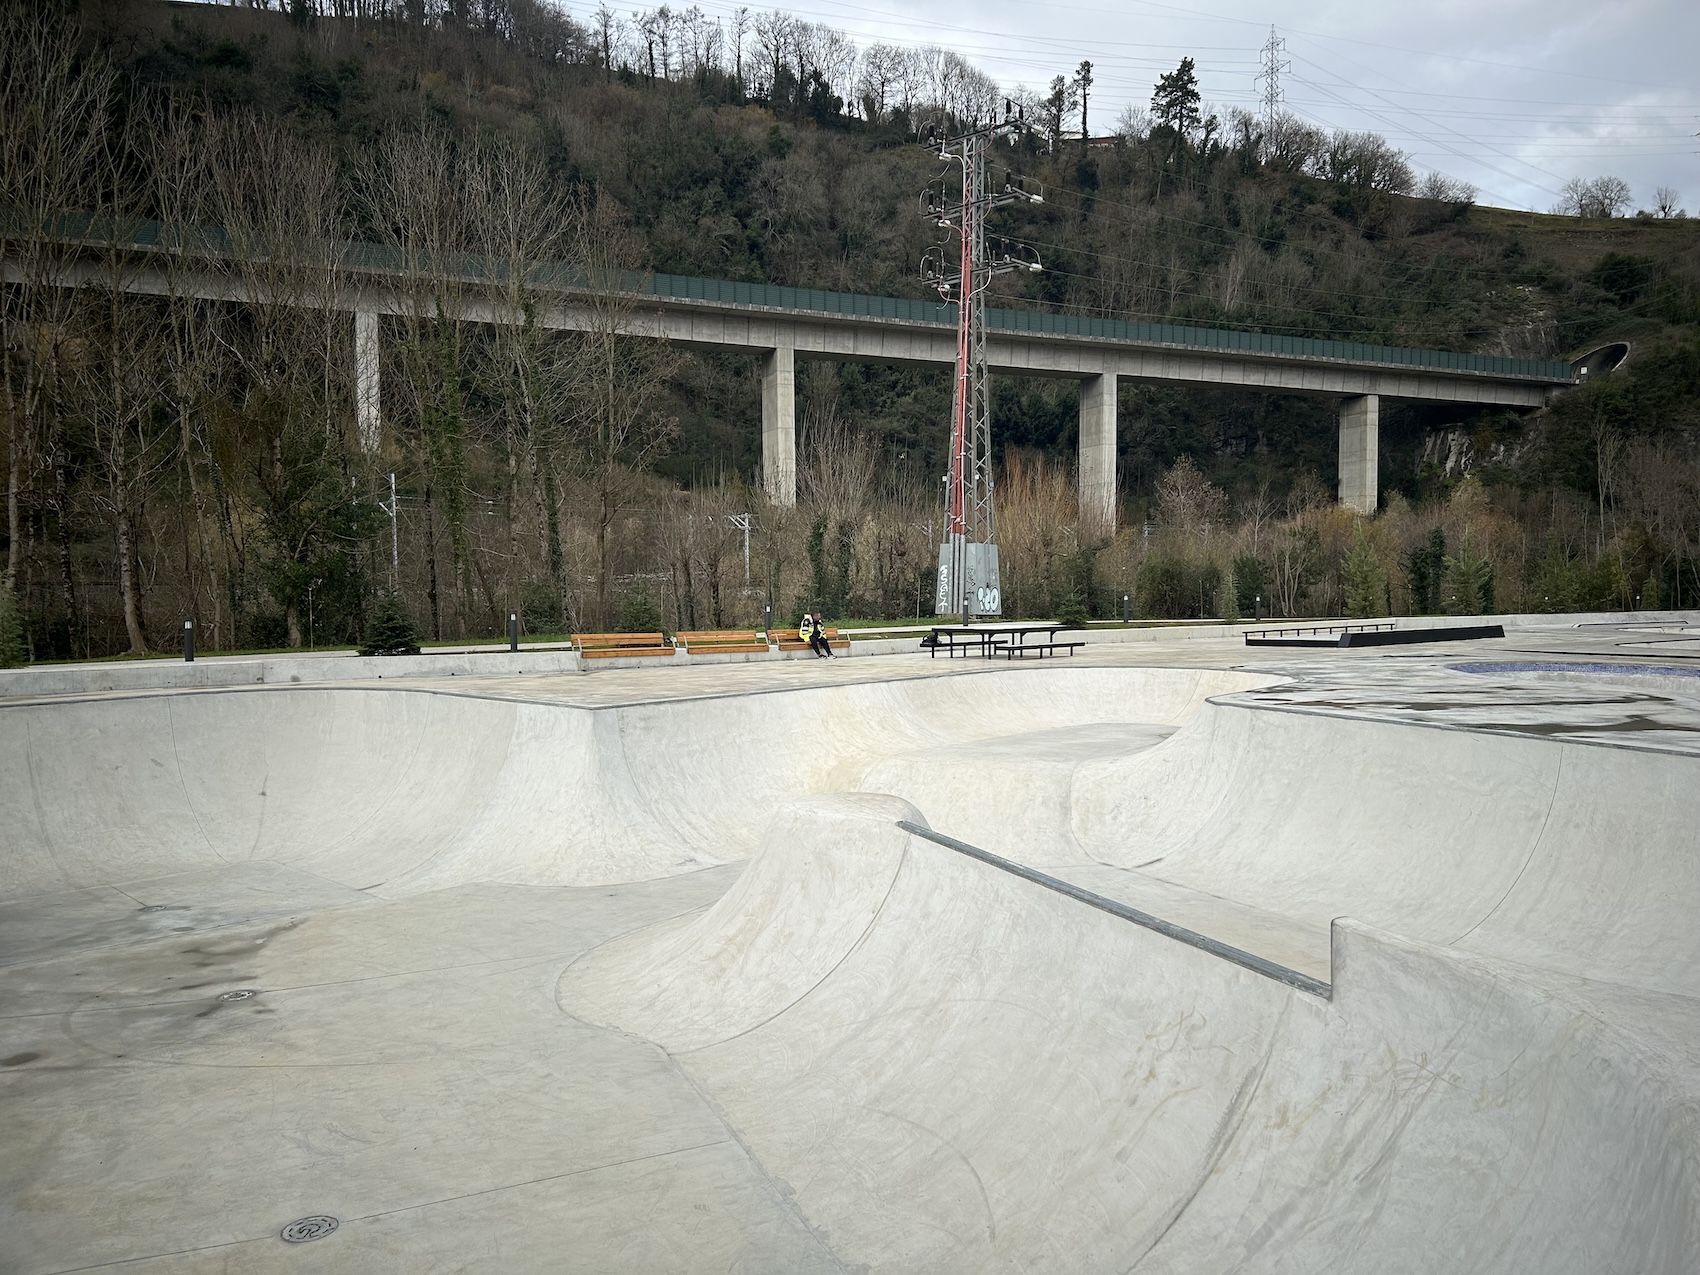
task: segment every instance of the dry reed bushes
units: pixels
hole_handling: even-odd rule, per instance
[[[1002,478],[996,488],[999,554],[1006,616],[1052,616],[1067,598],[1070,588],[1066,563],[1081,553],[1077,495],[1072,475],[1037,452],[1012,449],[1005,453]]]

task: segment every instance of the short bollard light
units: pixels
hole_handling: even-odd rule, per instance
[[[511,610],[508,621],[509,650],[517,653],[519,637],[519,620],[517,612]]]
[[[1122,601],[1122,621],[1124,625],[1130,622],[1130,609],[1129,596],[1124,594]]]
[[[195,656],[194,628],[192,619],[185,619],[183,623],[183,657],[186,662],[194,662]]]

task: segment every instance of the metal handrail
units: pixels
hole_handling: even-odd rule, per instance
[[[906,820],[899,820],[895,826],[913,835],[954,851],[1195,948],[1298,990],[1327,999],[1331,998],[1331,984],[1160,918],[1060,879]]]
[[[1397,627],[1393,621],[1365,623],[1335,622],[1306,626],[1292,626],[1270,629],[1244,630],[1245,637],[1273,637],[1310,634],[1391,631]]]

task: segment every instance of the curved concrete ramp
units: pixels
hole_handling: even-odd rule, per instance
[[[1559,742],[1532,736],[1424,729],[1344,716],[1265,710],[1231,701],[1206,706],[1186,728],[1147,752],[1086,762],[1075,777],[1072,834],[1094,859],[1197,894],[1222,897],[1307,925],[1320,938],[1332,918],[1345,915],[1413,939],[1500,957],[1542,969],[1682,996],[1700,996],[1700,871],[1700,792],[1692,756]],[[987,827],[986,848],[1020,858],[1020,846]]]
[[[287,864],[348,887],[394,897],[473,881],[585,885],[652,879],[747,856],[780,803],[804,794],[857,788],[869,770],[895,754],[991,740],[1016,730],[1090,731],[1183,720],[1208,695],[1273,679],[1207,670],[1033,669],[830,686],[785,693],[642,702],[600,709],[425,690],[366,687],[249,689],[0,706],[0,822],[15,838],[11,853],[0,857],[0,899],[182,871],[257,862]]]
[[[916,837],[894,840],[889,820],[901,804],[830,799],[790,806],[746,874],[750,891],[688,922],[627,937],[567,970],[558,990],[564,1009],[663,1040],[765,1165],[795,1186],[801,1209],[844,1262],[877,1270],[1425,1271],[1678,1272],[1696,1241],[1695,1146],[1687,1096],[1670,1084],[1655,1053],[1603,1025],[1561,991],[1506,979],[1495,965],[1345,924],[1338,930],[1334,1000],[1314,998]],[[773,927],[751,923],[755,909],[772,909]]]
[[[902,799],[875,795],[834,795],[791,802],[775,817],[761,852],[744,871],[734,887],[705,913],[619,939],[588,954],[564,973],[560,990],[561,1003],[583,1019],[642,1035],[675,1053],[705,1048],[760,1027],[816,989],[865,938],[889,895],[910,838],[897,824],[920,814]]]
[[[647,879],[719,861],[684,848],[652,817],[608,734],[618,721],[581,711],[458,696],[357,689],[225,692],[43,705],[5,710],[0,747],[0,816],[16,834],[15,851],[0,860],[0,897],[82,887],[185,870],[257,862],[283,863],[351,888],[398,895],[473,880],[551,881],[568,884]]]

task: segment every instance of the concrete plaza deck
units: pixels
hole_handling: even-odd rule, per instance
[[[1700,1250],[1700,625],[1672,615],[1650,623],[1527,619],[1500,640],[1361,650],[1251,650],[1231,631],[1181,630],[1094,642],[1074,660],[1016,667],[903,652],[851,659],[32,693],[0,703],[0,1268],[10,1270],[275,1271],[1692,1271]],[[308,1244],[281,1239],[286,1223],[324,1214],[340,1226]],[[964,855],[899,823],[974,846],[1029,875]]]

